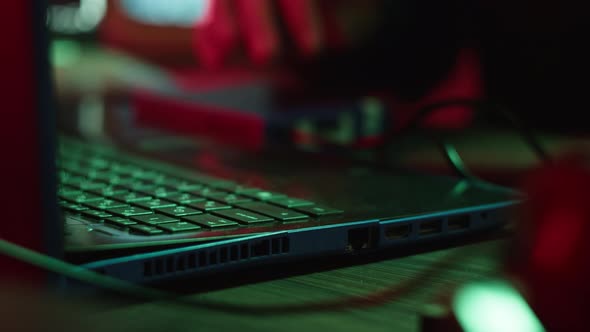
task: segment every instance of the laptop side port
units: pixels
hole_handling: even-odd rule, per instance
[[[437,234],[442,232],[442,220],[439,219],[435,220],[424,221],[420,223],[418,233],[421,236]]]
[[[375,248],[378,237],[376,233],[378,229],[374,227],[363,227],[350,229],[348,231],[347,245],[345,249],[348,252],[354,252],[369,249]]]
[[[450,231],[455,231],[467,229],[470,227],[470,215],[466,214],[462,214],[464,215],[456,215],[448,217],[447,223],[449,232]]]
[[[384,231],[385,235],[385,238],[389,240],[396,240],[406,238],[411,234],[412,229],[412,225],[410,224],[395,224],[397,225],[392,225],[385,227]]]

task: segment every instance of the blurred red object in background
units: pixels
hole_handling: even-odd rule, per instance
[[[565,158],[533,172],[525,181],[524,189],[528,197],[519,220],[516,247],[519,251],[511,253],[510,271],[523,281],[531,305],[549,331],[571,331],[586,330],[587,300],[590,296],[590,224],[590,167],[585,159],[578,155]]]

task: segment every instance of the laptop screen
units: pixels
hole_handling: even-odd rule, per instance
[[[56,194],[54,151],[55,131],[55,118],[48,62],[47,39],[45,28],[46,4],[41,0],[30,1],[11,0],[3,1],[0,22],[0,33],[2,37],[2,59],[0,63],[3,84],[1,89],[3,118],[0,122],[1,135],[0,146],[3,156],[2,165],[3,189],[2,200],[5,207],[0,224],[0,237],[4,239],[53,256],[59,256],[62,249],[62,225],[59,221]],[[10,271],[8,277],[15,276],[35,280],[45,278],[44,274],[28,266],[0,256],[0,271]]]

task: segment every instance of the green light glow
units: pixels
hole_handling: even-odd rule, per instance
[[[81,55],[81,48],[78,42],[62,39],[58,40],[54,40],[51,45],[51,61],[54,66],[59,67],[65,67],[72,64],[76,62],[80,59]]]
[[[467,177],[471,177],[471,175],[467,169],[460,155],[456,149],[453,145],[446,142],[444,143],[444,148],[446,152],[449,159],[456,169],[462,174]]]
[[[457,318],[463,329],[467,332],[481,332],[496,331],[509,332],[513,331],[524,332],[540,332],[545,331],[541,323],[520,294],[510,285],[506,282],[502,281],[491,281],[489,282],[481,282],[467,285],[458,291],[453,301],[453,307]]]
[[[368,136],[377,135],[381,133],[384,121],[384,115],[386,111],[383,105],[379,99],[374,97],[366,97],[362,102],[362,110],[364,118],[362,125],[362,136]]]
[[[466,190],[468,190],[470,186],[469,182],[466,180],[461,180],[454,186],[451,192],[451,195],[454,197],[458,197],[464,194]]]

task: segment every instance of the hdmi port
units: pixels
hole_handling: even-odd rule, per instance
[[[385,237],[390,240],[393,240],[405,238],[409,236],[411,232],[411,224],[403,224],[399,225],[387,226],[385,229]]]
[[[466,214],[467,215],[457,215],[448,217],[448,230],[450,231],[454,231],[461,230],[469,228],[470,224],[470,215]]]
[[[430,235],[443,232],[442,231],[442,221],[440,220],[434,220],[430,221],[426,221],[421,223],[419,227],[419,235]]]

